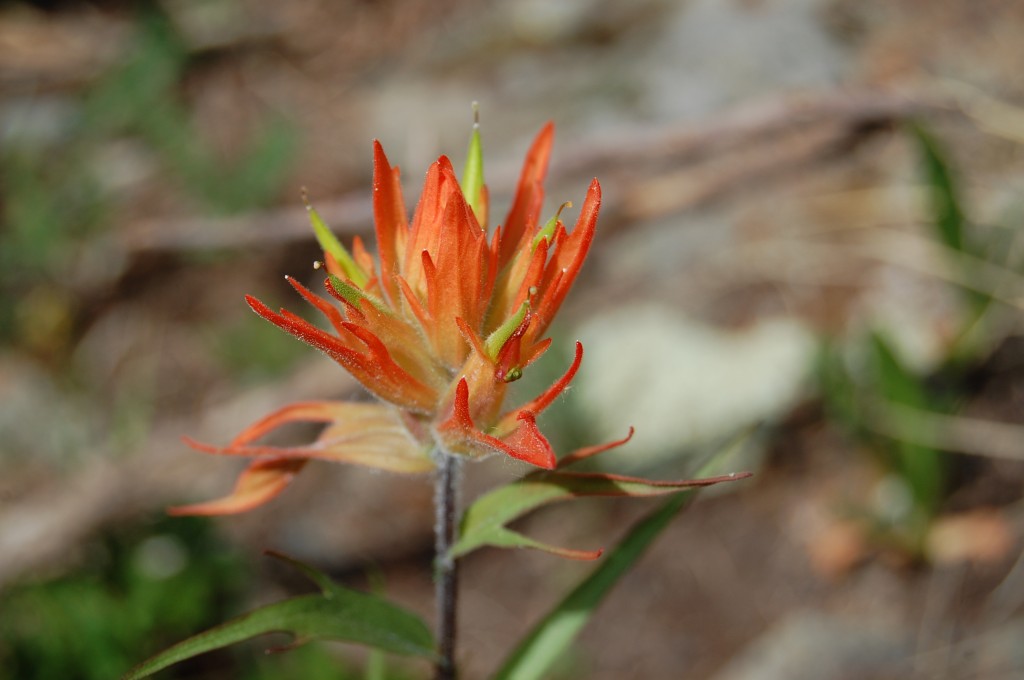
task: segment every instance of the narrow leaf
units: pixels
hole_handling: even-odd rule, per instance
[[[459,557],[483,546],[506,547],[552,548],[538,543],[506,528],[508,523],[546,504],[579,497],[602,496],[625,496],[642,497],[675,493],[688,488],[705,486],[749,477],[749,473],[736,473],[711,478],[663,482],[606,474],[571,473],[558,471],[542,471],[533,473],[517,481],[482,496],[464,513],[459,540],[452,550],[451,557]],[[563,550],[555,548],[550,551],[558,553]]]
[[[652,513],[635,526],[621,543],[595,568],[593,572],[549,613],[531,632],[509,657],[495,676],[495,680],[531,680],[544,677],[545,673],[569,646],[585,625],[596,607],[619,580],[633,565],[674,516],[691,502],[696,489],[671,497],[656,511]]]
[[[930,132],[920,125],[913,125],[911,129],[917,142],[927,183],[931,215],[937,235],[945,245],[961,253],[989,259],[988,255],[972,241],[967,230],[969,223],[961,203],[955,175],[952,171],[945,151],[940,143]],[[976,290],[964,289],[964,295],[976,313],[982,312],[992,299],[990,295]]]
[[[910,488],[916,504],[929,515],[934,513],[943,495],[946,484],[948,458],[937,450],[908,441],[894,441],[892,447],[894,456],[893,465]],[[920,379],[903,366],[886,340],[880,334],[874,333],[871,339],[871,357],[877,393],[885,399],[897,404],[920,410],[936,410],[936,406]]]
[[[335,640],[361,644],[393,653],[433,658],[435,654],[432,636],[427,626],[419,617],[377,596],[340,587],[312,568],[280,555],[274,555],[299,567],[323,590],[323,594],[302,596],[265,606],[188,639],[150,658],[129,671],[121,680],[139,680],[186,659],[267,633],[278,632],[290,634],[293,638],[292,647],[314,640]]]
[[[614,550],[532,630],[509,656],[495,675],[494,680],[536,680],[543,677],[555,662],[568,648],[603,599],[636,562],[655,539],[668,525],[672,519],[693,501],[700,488],[691,488],[675,495],[635,525]],[[698,475],[706,474],[726,456],[746,440],[746,434],[715,456],[698,471]]]
[[[930,190],[930,199],[938,235],[947,246],[962,252],[970,252],[970,248],[966,247],[964,231],[965,219],[957,194],[954,181],[943,151],[932,135],[920,126],[913,126],[912,130],[917,140],[923,163],[923,167]]]

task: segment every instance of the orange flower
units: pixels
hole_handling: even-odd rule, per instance
[[[321,312],[332,329],[327,331],[286,310],[275,312],[253,297],[245,298],[256,313],[336,360],[381,401],[377,403],[310,402],[291,405],[252,425],[226,447],[213,447],[187,440],[194,448],[211,453],[255,457],[231,495],[221,500],[173,509],[176,514],[221,514],[245,511],[276,496],[310,459],[352,462],[388,470],[418,472],[434,468],[433,451],[478,458],[497,451],[545,469],[555,468],[555,454],[536,424],[536,417],[565,389],[580,365],[583,347],[577,342],[575,358],[565,374],[538,397],[516,409],[502,410],[507,387],[551,345],[543,336],[580,271],[594,233],[601,197],[597,179],[591,183],[574,229],[568,232],[558,214],[542,224],[543,187],[553,138],[553,125],[547,124],[530,147],[507,220],[487,235],[488,191],[484,184],[479,134],[475,128],[461,186],[449,160],[443,156],[431,166],[411,224],[407,219],[397,167],[391,166],[379,142],[374,142],[373,203],[378,254],[376,263],[357,236],[350,255],[311,208],[309,213],[326,258],[326,291],[336,302],[320,297],[291,277],[286,278],[299,294]],[[316,443],[287,449],[252,444],[280,424],[297,421],[327,423]]]

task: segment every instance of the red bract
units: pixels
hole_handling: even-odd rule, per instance
[[[333,358],[381,401],[374,404],[321,402],[291,405],[255,424],[222,449],[188,441],[202,452],[255,457],[228,498],[176,509],[179,514],[220,514],[244,511],[275,497],[310,458],[348,462],[413,473],[434,467],[433,451],[475,457],[499,452],[549,470],[556,466],[556,457],[535,419],[566,387],[581,363],[582,347],[577,343],[575,359],[564,376],[531,402],[510,410],[503,407],[508,385],[551,344],[543,336],[580,271],[592,241],[602,194],[596,179],[591,183],[575,226],[570,232],[556,216],[542,224],[543,189],[553,137],[553,125],[543,127],[529,150],[506,222],[487,234],[488,192],[482,181],[482,159],[476,158],[461,186],[449,160],[443,156],[430,167],[412,222],[407,220],[397,167],[391,166],[380,144],[374,141],[373,205],[378,254],[376,263],[357,237],[350,256],[311,210],[313,224],[325,252],[327,300],[288,277],[297,292],[322,313],[331,330],[325,330],[286,310],[275,312],[253,297],[246,298],[255,313]],[[327,423],[316,443],[285,449],[252,444],[273,429],[293,420]]]

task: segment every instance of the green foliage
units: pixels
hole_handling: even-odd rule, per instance
[[[692,490],[674,496],[632,528],[616,549],[606,556],[593,572],[560,602],[529,634],[512,653],[495,676],[495,680],[530,680],[544,678],[549,670],[568,649],[605,597],[643,554],[648,547],[678,513],[691,502],[696,491]]]
[[[116,67],[93,84],[73,106],[65,128],[48,140],[14,136],[0,151],[0,176],[4,185],[0,209],[0,337],[18,336],[26,316],[19,302],[41,287],[73,291],[78,261],[91,252],[92,259],[105,258],[108,272],[118,270],[101,237],[118,199],[107,178],[101,175],[106,169],[103,153],[115,142],[131,140],[158,163],[162,172],[206,209],[218,213],[238,212],[270,204],[292,161],[298,137],[292,125],[277,117],[269,119],[234,160],[225,160],[212,151],[192,123],[189,110],[181,100],[180,85],[196,61],[166,18],[152,7],[139,15],[136,45]]]
[[[123,676],[123,680],[136,680],[147,677],[165,668],[193,657],[271,632],[287,632],[293,637],[293,645],[301,645],[309,641],[329,639],[363,644],[397,654],[421,656],[430,658],[434,656],[432,635],[425,623],[416,616],[374,595],[352,591],[339,586],[309,566],[278,556],[288,561],[306,574],[321,590],[320,594],[297,597],[263,607],[185,640],[140,664]]]
[[[970,247],[965,230],[966,218],[960,203],[952,173],[947,162],[945,152],[935,138],[926,129],[919,125],[913,125],[911,130],[916,140],[922,160],[922,167],[928,187],[933,219],[937,234],[943,243],[954,250],[965,252],[973,252],[974,248]]]
[[[1005,266],[1012,235],[1001,239],[998,230],[993,230],[994,242],[986,243],[971,226],[960,200],[959,189],[945,149],[927,129],[920,125],[912,125],[911,130],[918,147],[923,173],[928,189],[929,204],[932,212],[932,224],[937,238],[952,251],[981,260],[986,260]],[[972,288],[962,287],[960,291],[971,315],[964,324],[956,343],[950,348],[947,360],[950,368],[962,368],[978,360],[978,352],[984,349],[978,345],[984,333],[979,331],[978,323],[983,322],[993,300],[991,293]],[[961,264],[953,261],[953,267]]]
[[[83,241],[96,233],[109,211],[95,180],[89,173],[81,157],[69,151],[57,164],[51,156],[36,150],[10,147],[0,150],[0,179],[3,183],[3,199],[0,206],[0,337],[11,337],[19,327],[28,327],[25,334],[32,335],[31,327],[40,325],[35,317],[23,302],[41,293],[54,298],[54,292],[65,286],[65,273],[81,253]]]
[[[926,446],[907,441],[893,441],[887,452],[890,456],[889,464],[905,482],[912,494],[915,507],[924,515],[930,517],[937,511],[944,493],[947,474],[948,459],[939,452]],[[877,332],[870,339],[870,370],[875,394],[887,403],[905,406],[922,411],[937,410],[941,407],[926,389],[919,378],[908,371],[900,362],[890,347]]]
[[[916,426],[910,419],[913,414],[950,414],[963,399],[970,371],[985,358],[982,351],[989,343],[979,341],[983,333],[978,330],[992,304],[992,295],[961,287],[968,313],[963,325],[944,356],[928,376],[908,370],[883,334],[875,330],[860,343],[844,349],[827,345],[822,352],[819,371],[823,395],[831,415],[866,442],[891,474],[895,475],[911,498],[912,507],[900,517],[873,517],[884,538],[894,538],[911,552],[922,552],[925,535],[948,490],[952,464],[947,453],[923,442],[929,438],[913,436]],[[991,261],[1000,259],[972,229],[960,200],[958,186],[941,143],[921,125],[910,129],[921,158],[921,169],[927,185],[935,237],[954,254]],[[858,366],[850,359],[853,355],[862,358]],[[953,267],[962,263],[952,258]]]
[[[656,482],[613,475],[538,471],[486,494],[473,503],[463,514],[459,540],[452,549],[452,557],[459,557],[483,546],[514,548],[534,548],[570,557],[593,558],[596,554],[578,552],[540,543],[508,528],[507,524],[539,507],[554,502],[589,496],[622,496],[641,497],[677,493],[685,489],[745,478],[748,474],[736,474],[704,479],[672,482]]]
[[[52,580],[14,586],[0,596],[0,680],[72,678],[84,680],[108,680],[117,676],[141,653],[189,631],[223,618],[239,598],[247,573],[241,561],[223,548],[205,521],[190,519],[162,519],[145,533],[135,530],[108,536],[91,546],[84,566],[74,573]]]
[[[552,668],[568,649],[606,596],[629,571],[671,521],[696,498],[699,487],[685,490],[674,495],[632,527],[622,540],[587,577],[541,620],[510,654],[494,676],[495,680],[535,680],[546,677]],[[698,477],[708,475],[746,439],[745,435],[714,455],[697,473]]]
[[[177,89],[188,65],[190,56],[185,45],[165,17],[156,12],[145,12],[139,20],[140,36],[136,50],[121,66],[99,82],[86,98],[83,115],[86,131],[92,135],[131,135],[140,138],[156,152],[168,170],[181,181],[190,194],[199,198],[210,208],[219,212],[235,212],[267,204],[289,168],[295,145],[294,129],[282,119],[271,120],[234,162],[223,161],[210,152],[191,122],[188,110],[179,100]]]
[[[906,511],[894,516],[870,516],[880,538],[893,541],[912,553],[920,553],[931,520],[939,510],[947,488],[950,466],[949,457],[943,452],[917,442],[894,435],[884,427],[890,418],[900,418],[899,407],[905,407],[923,412],[946,411],[947,399],[928,390],[922,377],[907,369],[881,334],[874,332],[859,349],[863,352],[861,370],[850,370],[849,359],[835,346],[824,347],[819,362],[822,392],[829,416],[866,443],[886,470],[894,476],[905,489],[911,501]]]

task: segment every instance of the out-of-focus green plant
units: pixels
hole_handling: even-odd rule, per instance
[[[249,565],[212,532],[209,522],[197,518],[163,519],[154,523],[112,531],[88,546],[83,561],[75,570],[60,577],[15,585],[0,595],[0,680],[49,680],[60,677],[81,680],[108,680],[116,677],[141,654],[161,648],[198,627],[208,626],[238,611],[244,598],[257,585]],[[223,677],[230,670],[230,677],[248,680],[299,678],[306,680],[355,680],[362,675],[345,669],[324,647],[308,646],[289,654],[276,654],[258,660],[243,649],[200,660],[164,672],[163,678]],[[392,669],[385,677],[405,677]]]
[[[157,161],[158,169],[203,209],[219,213],[237,212],[264,206],[273,200],[293,158],[298,136],[292,125],[277,116],[269,120],[236,159],[219,159],[193,124],[186,104],[180,99],[180,85],[194,59],[165,16],[151,8],[139,15],[135,45],[118,66],[97,80],[72,107],[69,124],[57,135],[45,140],[13,132],[0,149],[0,175],[3,199],[0,203],[0,338],[16,337],[21,344],[44,355],[58,354],[76,312],[75,288],[83,270],[82,261],[104,259],[104,269],[116,271],[109,244],[102,239],[117,198],[103,176],[107,169],[102,152],[116,141],[131,140]]]
[[[80,253],[81,243],[96,233],[107,213],[107,206],[96,184],[74,154],[69,152],[58,164],[45,150],[19,148],[10,144],[6,150],[0,150],[0,176],[3,182],[3,198],[0,205],[0,338],[17,335],[24,344],[44,354],[60,351],[70,329],[73,304],[61,273],[71,271],[73,261]]]
[[[939,362],[926,373],[916,372],[904,364],[883,331],[872,331],[858,343],[844,347],[836,343],[827,344],[822,351],[819,372],[824,399],[831,415],[865,442],[889,474],[883,485],[883,497],[868,513],[874,535],[881,543],[894,545],[918,557],[924,557],[926,535],[949,490],[952,467],[951,457],[929,436],[921,436],[919,416],[955,414],[970,389],[968,376],[985,360],[991,344],[986,325],[994,303],[993,293],[981,285],[960,286],[964,306],[963,321]],[[1009,249],[999,245],[1000,231],[990,230],[997,240],[987,244],[971,227],[960,200],[958,184],[939,140],[922,126],[912,126],[909,131],[919,150],[935,238],[950,253],[949,266],[956,269],[971,261],[990,262],[1006,267]],[[974,273],[969,270],[958,272],[960,281],[970,282]]]
[[[889,474],[881,504],[869,511],[872,532],[882,543],[890,543],[915,555],[921,554],[928,529],[944,498],[949,471],[949,459],[944,453],[922,444],[879,434],[876,421],[895,405],[929,412],[941,410],[938,400],[927,388],[923,377],[912,372],[903,365],[883,335],[874,332],[860,348],[860,370],[850,370],[847,356],[835,345],[827,345],[822,352],[819,372],[824,397],[832,418],[859,436]]]
[[[48,680],[52,678],[80,678],[84,680],[107,680],[120,674],[144,649],[154,650],[198,626],[208,625],[236,609],[250,579],[246,564],[211,533],[209,523],[198,519],[162,519],[142,530],[135,528],[109,534],[89,544],[78,570],[57,578],[15,585],[0,594],[0,677],[4,680]]]
[[[151,10],[140,17],[140,36],[135,52],[86,95],[82,121],[89,134],[101,136],[126,134],[138,137],[157,153],[167,170],[209,208],[219,212],[235,212],[265,205],[272,200],[290,166],[296,142],[294,128],[281,118],[272,118],[237,159],[229,161],[215,157],[192,124],[188,110],[179,99],[178,88],[191,58],[187,47],[163,15]]]

